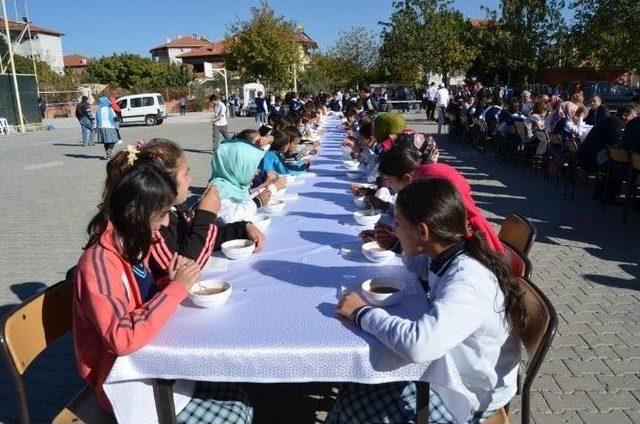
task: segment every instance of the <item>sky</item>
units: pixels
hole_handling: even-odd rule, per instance
[[[6,0],[7,12],[10,19],[15,19],[14,3],[22,17],[26,1],[31,23],[64,33],[63,50],[65,55],[75,53],[98,57],[116,52],[128,52],[150,57],[149,49],[165,43],[167,38],[174,39],[181,35],[201,34],[213,41],[223,38],[229,24],[237,20],[249,17],[251,7],[260,5],[260,0],[112,0],[104,1],[90,0]],[[377,23],[388,19],[392,11],[391,0],[270,0],[269,5],[278,13],[303,25],[306,33],[317,41],[321,50],[329,48],[339,36],[339,31],[359,25],[379,34],[380,27]],[[485,17],[479,5],[484,4],[495,9],[498,0],[454,0],[453,5],[469,18]]]

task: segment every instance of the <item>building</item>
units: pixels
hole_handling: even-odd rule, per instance
[[[198,37],[180,37],[173,41],[169,40],[165,44],[156,47],[150,50],[153,60],[168,63],[184,63],[192,66],[193,72],[200,76],[209,76],[209,69],[224,67],[226,49],[224,40],[220,41],[212,42],[202,36]],[[302,62],[304,66],[309,63],[311,55],[318,47],[317,43],[312,39],[300,28],[298,28],[293,38],[299,43]]]
[[[31,34],[30,40],[26,29],[27,25],[25,23],[8,20],[9,29],[14,52],[16,54],[27,57],[42,61],[46,63],[55,71],[62,74],[64,70],[64,63],[62,45],[62,38],[63,34],[57,31],[40,27],[33,24],[29,25]],[[0,19],[0,27],[2,36],[6,40],[4,19]]]
[[[69,70],[78,76],[83,75],[87,67],[93,60],[82,55],[76,54],[72,54],[70,55],[64,56],[64,69]]]

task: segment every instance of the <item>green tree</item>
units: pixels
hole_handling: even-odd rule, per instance
[[[298,44],[294,39],[295,24],[276,14],[264,0],[259,8],[251,8],[251,19],[247,21],[240,20],[229,26],[229,32],[226,37],[227,48],[226,65],[230,70],[235,70],[239,72],[243,81],[259,80],[272,88],[279,88],[289,86],[292,80],[291,66],[300,66],[302,53]]]
[[[345,87],[349,86],[351,78],[348,74],[348,69],[343,61],[333,56],[321,53],[317,53],[312,56],[309,64],[306,65],[304,72],[300,73],[300,79],[299,84],[301,91],[308,92],[314,92],[322,90],[327,91],[331,91],[341,87]]]
[[[339,65],[335,71],[339,72],[341,79],[349,85],[353,85],[366,83],[371,73],[378,61],[379,44],[373,33],[360,26],[356,26],[348,30],[340,30],[338,39],[328,52],[328,56],[334,59]]]
[[[571,45],[574,49],[573,60],[580,63],[587,63],[597,68],[606,67],[626,69],[630,71],[640,71],[640,36],[638,32],[640,25],[640,2],[636,0],[618,0],[614,1],[602,0],[575,0],[572,6],[575,14],[570,38]]]
[[[396,74],[396,78],[408,82],[418,82],[426,72],[442,74],[445,80],[451,75],[465,72],[471,65],[477,52],[470,36],[470,25],[460,12],[452,8],[450,0],[398,0],[393,3],[393,11],[389,22],[384,24],[382,46],[380,51],[381,61],[391,75]]]

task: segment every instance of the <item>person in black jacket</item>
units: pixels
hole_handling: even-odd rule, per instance
[[[82,134],[82,143],[84,147],[94,144],[92,135],[93,131],[93,118],[90,107],[89,101],[87,96],[82,96],[81,101],[76,107],[75,112],[76,117],[80,123]]]
[[[600,122],[606,118],[610,116],[609,110],[607,106],[602,103],[602,98],[598,95],[594,95],[591,100],[591,107],[585,120],[585,123],[589,125],[596,125]]]

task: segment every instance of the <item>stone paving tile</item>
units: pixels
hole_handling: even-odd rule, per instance
[[[590,197],[591,188],[579,184],[574,203],[563,197],[562,190],[526,169],[480,157],[477,152],[456,141],[437,137],[444,157],[467,174],[479,205],[496,227],[508,213],[516,211],[530,218],[539,232],[530,255],[533,266],[533,279],[550,298],[559,314],[560,326],[548,356],[531,388],[532,420],[536,423],[640,423],[640,331],[640,269],[639,265],[640,235],[636,232],[640,217],[635,211],[631,213],[628,226],[622,223],[620,209],[608,207],[604,212]],[[101,148],[85,149],[77,145],[79,135],[76,128],[2,139],[0,154],[4,160],[0,172],[0,199],[12,208],[0,215],[0,314],[38,290],[64,277],[66,270],[75,263],[86,240],[84,227],[95,210],[104,175]],[[60,349],[47,361],[36,361],[27,382],[34,422],[47,422],[81,384],[75,372],[71,350]],[[209,126],[202,116],[152,128],[126,127],[123,132],[126,141],[160,136],[175,140],[184,146],[190,159],[195,186],[202,187],[209,173]],[[304,407],[279,422],[321,422],[330,406],[331,397],[324,388],[298,386],[271,392],[260,399],[268,403],[271,397],[277,402],[299,401]],[[6,369],[0,366],[0,422],[16,422],[15,401]],[[242,119],[231,122],[232,131],[254,126],[253,120]],[[520,397],[511,402],[511,422],[519,422]],[[411,126],[433,133],[433,125],[426,127],[413,115]]]

